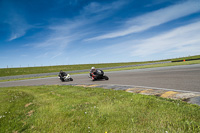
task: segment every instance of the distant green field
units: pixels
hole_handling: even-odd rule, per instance
[[[182,57],[173,59],[170,60],[173,61],[178,61],[183,60],[196,59],[200,59],[200,55],[196,55],[196,56]]]
[[[154,96],[148,96],[120,91],[97,88],[87,88],[71,86],[58,86],[55,85],[51,86],[36,86],[18,87],[0,88],[0,129],[1,133],[19,133],[23,132],[36,133],[77,133],[122,133],[177,133],[200,133],[200,106],[188,104],[179,100],[174,100],[166,99]]]
[[[87,69],[89,70],[92,66],[96,66],[94,67],[99,68],[109,67],[122,66],[131,65],[147,63],[151,63],[153,61],[148,61],[150,62],[136,62],[120,63],[114,63],[98,64],[88,64],[74,65],[70,65],[54,66],[37,67],[15,68],[10,68],[0,69],[0,77],[5,76],[23,75],[32,74],[44,73],[59,72],[60,70],[67,71],[82,70]]]
[[[112,71],[118,71],[125,70],[140,69],[150,68],[161,67],[173,66],[184,65],[189,65],[196,64],[200,64],[200,60],[194,60],[192,61],[178,62],[169,63],[159,64],[148,65],[140,66],[128,67],[122,68],[118,68],[105,70],[105,72]]]
[[[7,76],[22,75],[33,74],[44,73],[59,72],[60,70],[67,71],[81,70],[88,69],[88,70],[93,66],[95,66],[97,68],[111,67],[122,66],[132,65],[141,64],[157,62],[168,61],[172,61],[188,59],[193,59],[200,58],[200,55],[196,55],[198,56],[193,56],[181,58],[171,59],[155,61],[137,62],[118,63],[114,63],[96,64],[90,64],[72,65],[66,65],[54,66],[36,67],[17,68],[8,68],[0,69],[0,77]]]

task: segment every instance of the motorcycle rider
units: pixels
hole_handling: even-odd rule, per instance
[[[66,73],[61,70],[60,71],[60,72],[58,76],[59,76],[62,81],[63,79],[63,77],[68,75],[66,74],[68,73]]]
[[[91,67],[90,74],[95,72],[96,71],[95,67]]]
[[[103,76],[104,72],[103,71],[99,69],[95,69],[95,67],[92,67],[90,71],[90,77],[92,77],[92,80],[96,80],[94,79],[99,77],[97,76]]]

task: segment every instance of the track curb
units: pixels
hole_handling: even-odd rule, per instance
[[[148,88],[138,86],[124,85],[108,85],[90,84],[69,84],[67,85],[77,86],[86,87],[91,88],[89,87],[96,88],[112,89],[115,90],[122,90],[131,93],[136,93],[144,95],[152,95],[164,98],[174,99],[177,100],[181,100],[189,103],[199,105],[200,107],[200,92],[180,91],[182,90],[172,90],[163,88],[157,89],[159,88],[155,88],[155,89],[150,87]]]

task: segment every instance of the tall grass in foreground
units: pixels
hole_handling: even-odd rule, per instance
[[[153,96],[146,96],[138,94],[129,93],[122,91],[109,90],[98,88],[88,88],[69,86],[33,86],[31,87],[22,87],[0,88],[0,130],[2,133],[13,132],[53,132],[71,132],[84,133],[88,132],[99,133],[114,133],[121,132],[125,133],[144,132],[152,133],[157,132],[177,132],[181,133],[186,132],[196,133],[200,132],[200,106],[192,105],[179,101],[160,98]]]

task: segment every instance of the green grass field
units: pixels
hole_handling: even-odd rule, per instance
[[[173,66],[184,65],[189,65],[196,64],[200,64],[200,60],[193,60],[195,61],[191,61],[179,62],[168,63],[162,64],[155,64],[151,65],[139,66],[132,67],[120,68],[113,69],[105,70],[105,72],[112,71],[118,71],[125,70],[140,69],[150,68],[161,67]]]
[[[173,61],[185,60],[192,59],[199,59],[200,57],[200,55],[198,55],[194,56],[183,57],[172,59],[170,60]]]
[[[71,65],[55,66],[38,67],[34,67],[18,68],[10,68],[0,69],[0,77],[7,76],[22,75],[33,74],[44,73],[59,72],[60,70],[67,71],[81,70],[88,69],[88,70],[93,66],[95,66],[97,68],[112,67],[117,66],[122,66],[131,65],[147,63],[152,63],[150,62],[130,62],[128,63],[115,63],[99,64],[87,64],[75,65]]]
[[[12,132],[16,133],[23,132],[37,133],[46,132],[52,133],[59,132],[65,132],[84,133],[88,132],[95,133],[115,133],[119,132],[128,133],[142,132],[155,133],[155,132],[162,133],[170,133],[174,132],[185,133],[196,133],[200,132],[200,107],[196,105],[192,105],[178,100],[165,99],[153,96],[146,96],[138,94],[129,93],[122,91],[110,90],[98,88],[87,88],[71,86],[58,86],[42,86],[20,87],[0,88],[0,129],[1,133],[5,133]]]
[[[193,59],[200,58],[200,55],[196,55],[198,56],[193,56],[182,58],[171,59],[165,60],[155,61],[137,62],[118,63],[114,63],[96,64],[90,64],[72,65],[54,66],[39,67],[35,67],[17,68],[8,68],[0,69],[0,77],[7,76],[22,75],[33,74],[44,73],[59,72],[61,70],[65,71],[69,71],[80,70],[89,69],[93,66],[95,66],[97,68],[113,67],[118,66],[134,65],[139,64],[151,63],[154,62],[169,61],[174,60],[172,61],[178,60],[189,59]]]

